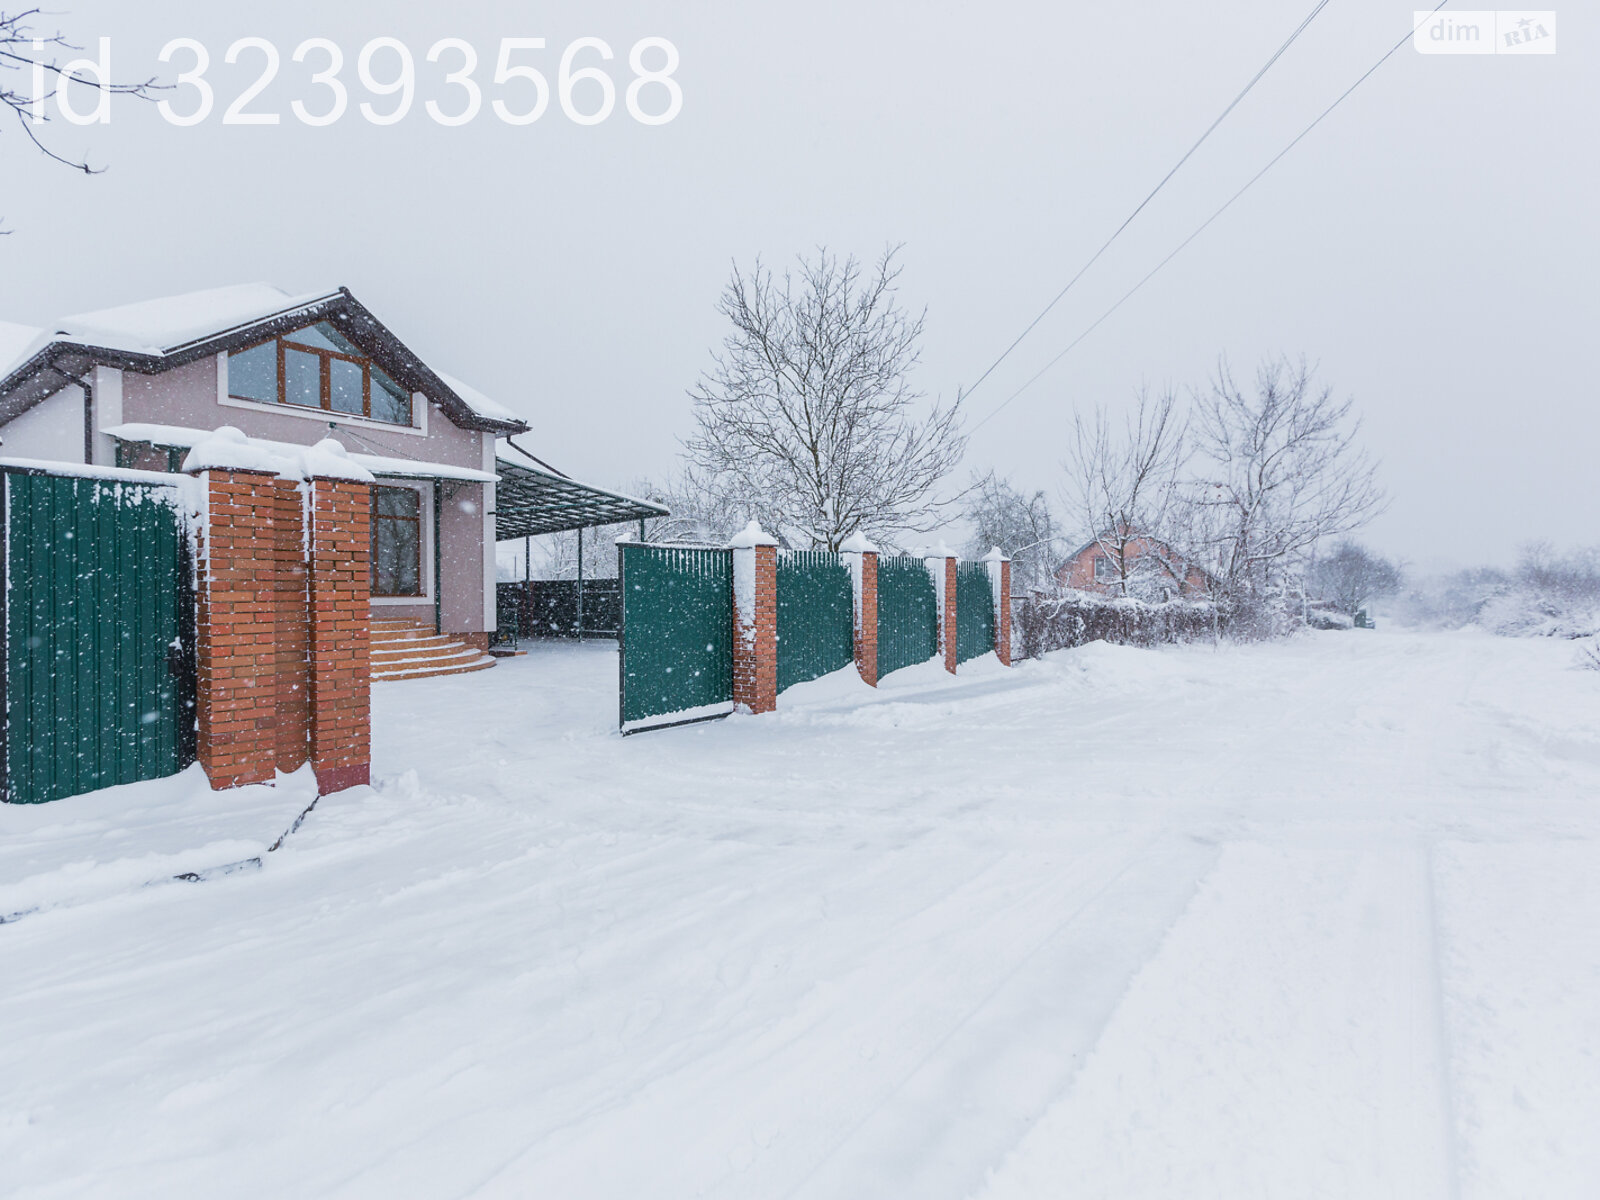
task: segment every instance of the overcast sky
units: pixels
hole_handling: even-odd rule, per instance
[[[0,144],[0,318],[31,323],[148,297],[261,279],[295,292],[345,284],[428,360],[525,414],[536,451],[572,474],[611,486],[666,473],[691,422],[685,392],[723,332],[713,307],[732,260],[781,262],[820,244],[866,256],[904,242],[903,300],[929,314],[919,386],[946,399],[978,376],[1176,160],[1311,7],[1311,0],[1128,3],[543,3],[234,3],[65,0],[60,23],[79,43],[110,35],[118,76],[150,75],[167,40],[192,36],[210,47],[218,113],[198,128],[170,127],[150,107],[121,103],[109,128],[50,127],[54,146],[110,167],[92,179],[46,163],[7,125]],[[1600,544],[1600,421],[1592,363],[1600,320],[1596,148],[1600,141],[1595,0],[1560,10],[1557,55],[1434,57],[1404,48],[1233,209],[1046,376],[975,433],[968,464],[1056,492],[1064,434],[1076,406],[1125,403],[1138,387],[1202,384],[1222,354],[1243,369],[1272,354],[1308,355],[1337,390],[1355,397],[1394,504],[1366,536],[1420,565],[1508,560],[1528,538]],[[1084,329],[1410,27],[1412,8],[1383,0],[1336,0],[1098,265],[969,401],[974,425]],[[485,110],[466,127],[438,127],[421,102],[459,103],[422,56],[447,35],[474,43],[487,84],[501,37],[546,37],[542,66],[553,78],[562,47],[579,36],[604,37],[617,53],[612,75],[627,80],[626,49],[643,36],[668,37],[681,53],[682,114],[666,127],[641,127],[621,109],[599,127],[577,127],[554,104],[536,125],[513,129]],[[330,128],[308,128],[289,114],[289,100],[325,101],[288,57],[304,38],[330,37],[344,48],[351,85],[360,45],[384,34],[408,42],[420,62],[417,106],[402,123],[379,129],[351,110]],[[280,126],[222,126],[219,113],[260,69],[222,64],[227,44],[246,35],[272,39],[285,67],[254,107],[284,112]]]

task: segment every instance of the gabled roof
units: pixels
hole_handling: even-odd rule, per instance
[[[254,343],[326,319],[366,352],[403,386],[429,396],[458,427],[504,434],[526,431],[527,423],[508,409],[466,385],[432,370],[344,288],[293,296],[269,284],[257,283],[202,291],[68,317],[49,330],[0,322],[0,423],[12,419],[97,365],[153,374]]]

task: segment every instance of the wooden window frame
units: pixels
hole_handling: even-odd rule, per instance
[[[425,577],[426,555],[423,541],[426,511],[425,497],[418,489],[397,485],[373,484],[369,542],[370,565],[369,592],[373,598],[426,600],[428,595]],[[380,523],[385,521],[413,525],[416,529],[415,543],[417,591],[402,593],[378,592],[377,587],[378,557],[378,532]],[[399,491],[415,496],[417,504],[415,517],[380,514],[376,496],[380,490]]]
[[[279,336],[230,352],[230,356],[272,344],[276,345],[277,403],[294,409],[307,410],[313,407],[287,400],[286,367],[288,349],[317,357],[319,373],[319,409],[337,417],[355,417],[405,428],[415,428],[415,398],[407,394],[407,418],[404,422],[383,420],[372,416],[372,375],[375,365],[370,358],[290,341],[287,336]],[[362,373],[362,409],[360,413],[347,413],[332,408],[331,360],[337,359],[360,366]],[[263,403],[255,398],[235,395],[230,388],[229,399],[253,403]]]

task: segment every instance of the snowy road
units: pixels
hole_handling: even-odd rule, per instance
[[[986,662],[954,682],[922,667],[890,677],[878,693],[836,678],[793,690],[780,714],[617,739],[614,653],[598,645],[547,649],[478,675],[377,686],[377,788],[331,797],[262,869],[194,886],[97,892],[0,928],[0,1194],[21,1197],[862,1197],[1589,1197],[1600,1185],[1600,676],[1573,671],[1569,644],[1383,632],[1318,635],[1270,647],[1145,651],[1096,645],[1008,671]]]

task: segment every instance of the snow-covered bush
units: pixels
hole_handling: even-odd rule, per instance
[[[1100,640],[1118,644],[1143,646],[1214,638],[1224,622],[1217,605],[1207,601],[1174,601],[1156,604],[1129,598],[1110,598],[1074,591],[1058,597],[1037,596],[1013,601],[1013,617],[1021,656],[1030,658]]]

